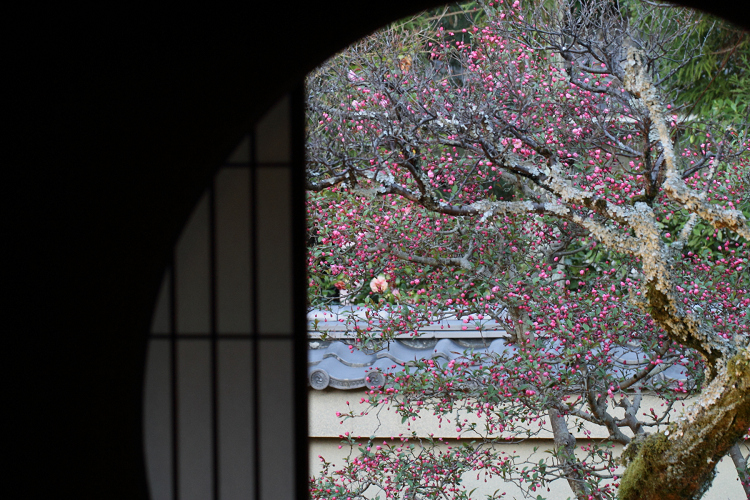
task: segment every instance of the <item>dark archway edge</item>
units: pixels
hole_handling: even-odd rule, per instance
[[[6,293],[3,315],[5,410],[12,468],[6,471],[6,490],[28,498],[147,498],[141,446],[141,393],[146,333],[161,274],[181,228],[212,173],[252,123],[326,57],[389,21],[443,2],[386,0],[373,3],[332,0],[277,7],[272,1],[231,7],[159,8],[123,3],[121,7],[71,7],[62,3],[42,9],[29,6],[5,13],[3,82],[9,84],[4,95],[3,228],[3,247],[7,249],[3,282]],[[684,4],[705,9],[749,28],[750,17],[725,1],[683,0]]]

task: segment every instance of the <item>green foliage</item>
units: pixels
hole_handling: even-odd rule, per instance
[[[405,435],[382,444],[346,438],[352,452],[342,468],[313,479],[315,498],[366,497],[365,489],[379,486],[388,498],[401,495],[433,498],[450,486],[449,498],[467,498],[472,494],[461,488],[461,473],[485,474],[516,482],[530,496],[547,483],[564,476],[597,498],[613,498],[617,485],[614,443],[627,444],[629,432],[655,431],[669,422],[671,405],[700,390],[705,350],[681,314],[687,310],[723,341],[738,342],[747,335],[750,277],[745,269],[749,243],[728,230],[736,208],[750,216],[748,146],[742,114],[746,109],[743,39],[731,47],[716,34],[719,26],[696,13],[676,16],[660,5],[586,0],[555,13],[556,2],[473,11],[474,2],[442,9],[392,26],[339,55],[310,77],[308,144],[310,255],[310,300],[315,308],[346,302],[365,308],[339,308],[359,345],[374,349],[396,337],[414,336],[448,318],[481,336],[488,323],[505,325],[504,352],[466,352],[452,360],[418,359],[402,372],[388,371],[382,388],[368,390],[363,402],[369,411],[394,410],[408,426],[426,410],[456,429],[463,443],[448,450],[428,439],[412,444]],[[554,426],[556,445],[541,463],[500,454],[507,440],[526,440],[549,430],[552,414],[578,435],[590,436],[588,424],[607,426],[610,436],[577,446],[557,444],[561,427]],[[642,49],[661,102],[656,111],[645,106],[641,93],[624,75],[622,48],[635,45]],[[686,202],[665,183],[667,147],[653,132],[665,107],[673,133],[676,168],[695,197]],[[641,391],[658,394],[667,411],[639,411]],[[616,418],[613,407],[631,408],[637,423]],[[713,66],[726,78],[698,83]],[[712,48],[713,63],[692,56]],[[487,16],[488,25],[478,26],[469,14]],[[712,109],[699,106],[704,94],[714,99]],[[544,31],[533,25],[541,20],[553,25]],[[675,334],[674,324],[686,324],[684,334]],[[690,102],[680,95],[698,92]]]
[[[725,21],[708,16],[704,16],[697,21],[689,43],[682,51],[693,50],[697,46],[704,46],[700,56],[678,68],[671,68],[668,64],[666,70],[677,70],[670,81],[676,91],[675,103],[683,108],[687,114],[696,114],[729,121],[746,120],[750,111],[750,36]]]

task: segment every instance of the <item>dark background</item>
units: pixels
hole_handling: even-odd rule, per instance
[[[298,85],[307,73],[334,52],[388,22],[443,2],[390,0],[359,2],[335,0],[323,2],[245,4],[241,7],[179,5],[169,8],[130,4],[119,7],[28,6],[4,11],[2,85],[3,91],[2,236],[4,255],[2,323],[4,387],[5,454],[13,463],[3,474],[11,498],[147,498],[147,490],[141,445],[141,393],[147,330],[163,271],[180,230],[215,169],[233,149],[243,134],[278,98]],[[678,3],[701,7],[749,29],[750,17],[728,2],[684,0]]]

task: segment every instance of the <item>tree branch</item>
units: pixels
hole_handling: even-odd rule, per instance
[[[620,500],[678,500],[697,497],[710,483],[716,464],[743,437],[750,425],[750,351],[742,349],[730,359],[689,410],[664,433],[650,435],[638,445],[636,453],[631,454],[619,490]]]
[[[739,479],[747,497],[750,498],[750,473],[748,470],[748,466],[747,459],[743,456],[738,444],[736,444],[730,448],[729,453],[733,461],[738,474]]]

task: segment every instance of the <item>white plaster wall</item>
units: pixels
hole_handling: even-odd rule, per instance
[[[371,414],[353,419],[343,420],[334,414],[338,411],[344,413],[350,409],[357,413],[365,410],[366,406],[359,403],[366,394],[364,389],[347,391],[331,389],[321,391],[311,390],[309,397],[309,432],[310,437],[337,437],[347,431],[356,435],[369,435],[374,434],[380,437],[390,437],[408,429],[408,432],[414,431],[421,435],[434,434],[435,437],[456,438],[458,435],[453,424],[456,417],[449,417],[450,422],[444,420],[441,426],[437,418],[427,412],[420,418],[402,425],[400,416],[383,408],[378,414]],[[641,412],[654,408],[658,415],[663,404],[661,400],[652,396],[644,396],[641,406]],[[608,436],[606,428],[587,423],[586,428],[592,438],[604,438]],[[552,433],[541,429],[538,433],[538,437],[552,439]],[[462,415],[460,420],[479,422],[472,414]],[[620,408],[613,408],[611,413],[622,417],[624,410]],[[571,428],[576,438],[585,438],[586,435]],[[689,404],[678,403],[677,411]],[[623,433],[632,435],[628,429],[623,429]]]
[[[366,392],[362,389],[349,391],[336,390],[310,391],[309,398],[310,458],[311,475],[321,471],[320,456],[340,467],[350,450],[347,446],[340,448],[339,436],[347,432],[357,436],[375,436],[379,439],[388,440],[393,436],[414,431],[419,435],[441,437],[446,440],[446,446],[457,443],[455,426],[446,423],[438,427],[437,419],[427,414],[407,425],[401,423],[401,418],[392,411],[382,410],[379,414],[353,419],[343,420],[335,415],[336,411],[345,412],[349,408],[357,413],[365,409],[359,402]],[[702,500],[738,500],[745,497],[731,459],[728,455],[717,465],[718,475]],[[464,476],[468,491],[477,487],[474,497],[478,499],[499,489],[507,493],[506,498],[524,498],[519,488],[513,484],[504,482],[499,478],[488,479],[475,473]],[[551,433],[541,432],[539,438],[520,444],[508,445],[508,451],[538,461],[546,456],[545,451],[552,448]],[[563,479],[552,483],[549,492],[537,491],[551,500],[563,500],[572,497],[572,492]],[[659,408],[661,403],[656,397],[645,397],[641,408]],[[593,438],[602,438],[607,435],[602,427],[588,426]],[[583,446],[587,442],[582,433],[577,433],[578,445]],[[748,446],[744,445],[744,453],[748,453]],[[535,453],[534,446],[539,447]]]

